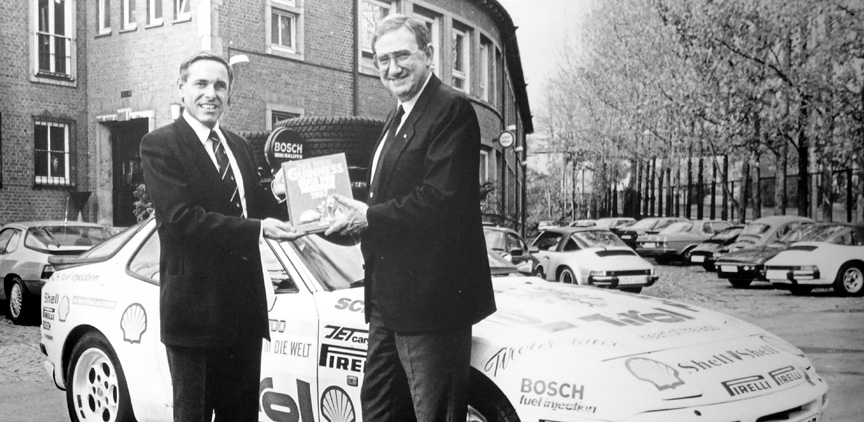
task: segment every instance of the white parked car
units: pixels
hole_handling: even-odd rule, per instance
[[[629,247],[617,236],[607,229],[598,227],[578,228],[570,227],[550,228],[540,233],[532,243],[529,249],[538,260],[534,274],[549,281],[556,281],[566,284],[575,284],[614,288],[624,291],[639,293],[643,287],[652,285],[657,279],[653,266]]]
[[[794,294],[808,294],[813,288],[822,287],[832,288],[841,295],[864,296],[864,225],[833,225],[834,233],[830,236],[831,242],[804,241],[795,243],[765,263],[766,277],[774,286],[788,289]]]
[[[818,420],[825,409],[827,385],[801,350],[768,332],[730,316],[681,303],[592,288],[544,282],[534,277],[516,276],[515,268],[490,252],[498,312],[473,327],[469,421],[569,421],[686,422],[775,420],[777,414],[796,421]],[[42,348],[46,354],[45,367],[58,388],[65,389],[71,421],[77,422],[171,421],[172,391],[164,347],[159,339],[159,244],[152,220],[110,240],[81,257],[57,262],[58,270],[42,290]],[[315,235],[294,242],[261,244],[264,266],[273,290],[269,308],[271,340],[263,343],[259,421],[335,422],[361,421],[359,395],[367,346],[368,327],[363,320],[362,260],[357,246],[338,246]]]

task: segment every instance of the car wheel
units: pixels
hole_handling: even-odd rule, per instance
[[[799,296],[806,295],[810,293],[812,291],[813,287],[809,286],[805,286],[795,285],[789,287],[789,290],[792,295]]]
[[[564,284],[578,284],[577,279],[575,275],[572,270],[568,267],[564,267],[560,272],[558,277],[558,281]]]
[[[835,291],[840,294],[852,296],[861,296],[864,292],[864,268],[859,264],[849,262],[842,266],[837,275],[834,284]]]
[[[659,257],[655,257],[655,262],[660,265],[667,265],[671,263],[671,259],[667,257],[661,257],[657,256]]]
[[[123,371],[110,344],[100,333],[89,332],[80,339],[73,348],[67,374],[66,397],[68,410],[73,422],[135,422],[127,385]]]
[[[472,372],[471,381],[469,387],[467,422],[520,422],[518,416],[504,394],[492,383],[483,377]]]
[[[702,264],[703,269],[707,272],[714,272],[716,269],[714,265],[712,264]]]
[[[633,293],[637,294],[641,293],[642,289],[642,287],[628,287],[626,288],[621,288],[618,290],[625,292]]]
[[[11,281],[11,285],[7,295],[8,301],[8,314],[13,323],[17,325],[22,325],[26,324],[30,311],[30,303],[31,299],[27,293],[26,287],[20,277],[15,276]]]
[[[740,279],[729,279],[729,281],[733,287],[738,288],[745,288],[751,285],[752,280]]]
[[[532,272],[532,275],[543,279],[545,280],[545,274],[542,267],[541,266],[537,266]]]

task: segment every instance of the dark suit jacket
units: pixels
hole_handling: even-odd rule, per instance
[[[480,131],[476,114],[469,100],[433,75],[397,135],[394,144],[379,158],[380,176],[370,184],[367,216],[369,227],[363,235],[361,245],[365,261],[366,283],[365,292],[367,322],[369,317],[369,304],[374,300],[387,327],[397,331],[427,331],[462,327],[476,323],[496,310],[479,206],[479,179]],[[391,112],[384,130],[389,127],[395,112]]]
[[[239,136],[222,128],[222,132],[236,160],[243,179],[249,218],[230,217],[230,193],[226,192],[216,168],[204,146],[183,117],[173,123],[155,130],[144,137],[140,146],[145,183],[153,202],[161,244],[160,269],[160,309],[162,342],[168,345],[194,347],[210,347],[230,344],[240,333],[269,338],[266,300],[259,248],[260,218],[276,206],[276,200],[261,187],[249,144]]]

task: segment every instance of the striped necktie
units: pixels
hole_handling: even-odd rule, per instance
[[[211,131],[208,138],[211,142],[211,146],[215,155],[217,161],[218,169],[220,175],[224,186],[224,190],[231,193],[230,200],[232,209],[236,212],[229,214],[233,216],[240,216],[245,217],[243,210],[237,185],[232,167],[224,146],[221,140],[215,131]]]

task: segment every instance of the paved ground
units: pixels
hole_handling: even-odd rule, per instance
[[[864,402],[860,394],[864,386],[864,299],[839,297],[828,291],[816,291],[809,296],[795,297],[784,291],[771,289],[767,284],[757,284],[747,289],[735,289],[725,281],[718,280],[715,274],[705,272],[699,267],[657,266],[661,278],[657,285],[644,289],[643,294],[673,299],[727,313],[767,329],[804,350],[816,366],[817,370],[828,382],[831,404],[821,422],[849,422],[860,421],[864,412]],[[0,317],[0,422],[55,422],[68,421],[64,392],[56,389],[42,367],[42,356],[39,350],[39,328],[34,326],[26,327],[14,326],[4,317]]]

